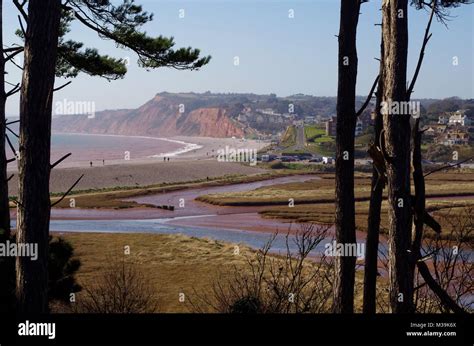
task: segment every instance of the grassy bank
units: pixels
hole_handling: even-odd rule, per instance
[[[94,190],[77,191],[73,193],[56,206],[58,208],[69,208],[70,198],[74,198],[76,207],[81,208],[95,208],[118,209],[141,207],[155,207],[147,204],[141,204],[131,201],[125,201],[123,200],[135,197],[169,192],[195,188],[201,188],[255,182],[275,178],[308,173],[308,171],[304,170],[280,169],[282,170],[273,170],[267,173],[251,175],[231,175],[217,178],[192,181],[180,183],[166,183],[141,187],[118,187]],[[54,194],[51,201],[55,202],[59,199],[58,194]],[[12,208],[14,203],[11,203]]]
[[[296,130],[295,126],[292,125],[287,128],[281,139],[280,146],[286,148],[291,147],[296,145]]]
[[[235,253],[236,245],[212,240],[194,238],[178,235],[132,234],[68,233],[61,236],[68,240],[74,246],[76,257],[80,259],[82,264],[77,276],[79,283],[85,287],[90,287],[95,282],[100,279],[108,262],[122,259],[124,255],[124,247],[129,246],[130,254],[125,256],[125,260],[138,266],[154,289],[159,307],[158,312],[172,313],[187,312],[194,312],[189,302],[197,299],[196,293],[207,297],[212,300],[212,287],[215,282],[232,278],[237,270],[249,270],[246,259],[254,257],[254,250],[239,244],[239,254]],[[356,279],[356,296],[355,303],[357,311],[361,311],[362,293],[362,272],[357,272]],[[179,299],[181,293],[185,293],[185,301],[181,303]],[[75,301],[79,301],[84,293],[79,293]]]
[[[320,175],[321,179],[317,179],[306,182],[291,183],[265,187],[251,191],[200,196],[198,200],[208,203],[221,206],[268,206],[260,213],[263,217],[281,219],[293,222],[312,222],[322,224],[333,224],[335,212],[334,199],[335,183],[333,174]],[[439,173],[428,176],[426,182],[426,193],[429,198],[427,202],[427,210],[435,215],[441,215],[450,209],[462,215],[465,207],[474,206],[474,198],[462,198],[462,196],[474,196],[474,173]],[[358,173],[355,180],[356,212],[356,225],[359,230],[366,230],[369,206],[371,185],[370,175]],[[388,225],[387,202],[384,200],[382,207],[382,232],[386,232]],[[289,206],[289,199],[294,199],[294,207]],[[473,216],[465,215],[466,219]],[[428,232],[428,236],[433,235]]]
[[[310,181],[282,184],[264,187],[251,191],[205,195],[198,198],[201,201],[216,205],[227,206],[287,205],[290,198],[294,200],[296,204],[304,204],[327,203],[334,202],[335,181],[333,175],[326,174],[319,176],[324,179],[315,179]],[[461,196],[469,196],[474,195],[474,174],[450,175],[441,175],[435,176],[429,176],[426,182],[426,193],[428,197]],[[371,179],[369,174],[356,174],[355,183],[355,196],[357,201],[368,201],[370,198],[371,186]],[[385,189],[385,197],[387,192]]]

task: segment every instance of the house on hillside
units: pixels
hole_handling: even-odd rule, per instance
[[[455,112],[449,117],[449,124],[452,125],[460,124],[462,126],[471,126],[471,120],[466,114],[466,110],[459,110]]]
[[[443,116],[439,116],[438,120],[438,124],[442,125],[446,125],[448,123],[449,119],[449,117],[445,115],[441,115]]]
[[[316,122],[316,117],[314,116],[306,116],[304,119],[304,123],[307,124],[315,124]]]
[[[326,136],[336,136],[336,117],[331,117],[326,123]]]
[[[433,126],[430,126],[425,130],[424,135],[427,138],[432,139],[436,137],[439,134],[437,128]]]
[[[470,139],[469,133],[465,131],[458,129],[448,129],[443,133],[439,135],[436,139],[436,144],[441,144],[446,146],[459,145],[469,145]]]
[[[358,118],[356,124],[355,132],[355,136],[359,136],[362,135],[365,130],[366,127],[364,121],[362,119]]]

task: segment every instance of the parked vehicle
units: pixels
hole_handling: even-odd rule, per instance
[[[332,164],[334,163],[334,159],[331,157],[323,157],[322,160],[323,163],[326,164]]]

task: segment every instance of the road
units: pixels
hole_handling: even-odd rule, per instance
[[[304,126],[296,126],[296,146],[293,148],[303,150],[305,149],[305,145],[306,141],[305,136]]]

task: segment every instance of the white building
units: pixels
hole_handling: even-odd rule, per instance
[[[446,125],[448,123],[448,119],[447,117],[443,115],[444,116],[439,116],[438,123],[438,124],[442,125]]]
[[[363,133],[364,129],[364,125],[362,121],[363,120],[358,119],[356,125],[355,132],[355,136],[359,136]]]
[[[459,124],[463,126],[469,126],[471,125],[471,121],[467,116],[465,113],[465,111],[461,111],[459,110],[450,116],[449,120],[449,124],[452,125]]]

